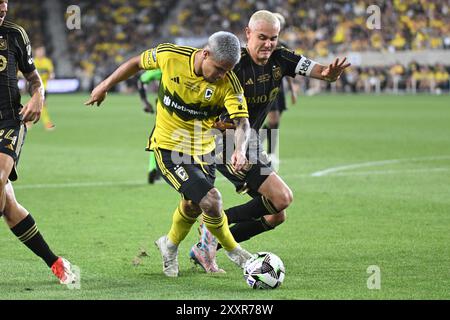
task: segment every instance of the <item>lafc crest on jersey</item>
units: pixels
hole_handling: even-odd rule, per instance
[[[7,50],[7,40],[2,38],[0,38],[0,50]]]
[[[282,74],[281,69],[282,68],[273,66],[272,73],[273,79],[276,81],[280,80],[282,78]]]

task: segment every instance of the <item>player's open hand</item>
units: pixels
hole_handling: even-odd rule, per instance
[[[23,107],[19,113],[21,116],[24,123],[31,121],[36,124],[39,121],[43,104],[43,99],[41,94],[34,94],[28,103]]]
[[[96,103],[98,107],[104,100],[106,98],[107,92],[101,85],[96,86],[94,89],[91,93],[90,98],[86,103],[85,101],[85,105],[93,105]]]
[[[346,57],[344,57],[341,61],[337,58],[327,67],[323,70],[321,74],[324,78],[325,80],[333,82],[337,80],[346,68],[350,66],[351,64],[347,62]]]
[[[237,150],[235,150],[231,158],[231,163],[235,170],[237,171],[241,171],[246,168],[248,162],[246,156],[241,152]]]

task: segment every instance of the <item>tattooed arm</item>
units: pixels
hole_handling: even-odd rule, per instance
[[[235,137],[235,150],[232,156],[231,161],[232,164],[237,171],[242,170],[247,163],[246,152],[250,136],[250,126],[248,118],[237,118],[232,120],[236,126]]]
[[[29,83],[31,98],[29,102],[23,107],[20,112],[23,122],[32,121],[36,124],[39,120],[44,101],[44,96],[45,92],[42,81],[37,70],[32,71],[32,72],[24,74],[24,76]]]

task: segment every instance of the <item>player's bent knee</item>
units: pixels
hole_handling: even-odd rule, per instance
[[[12,186],[7,186],[6,191],[6,202],[5,207],[3,211],[3,216],[5,220],[9,226],[13,226],[24,219],[29,213],[21,204],[17,202],[13,191]]]
[[[202,210],[199,205],[195,204],[193,201],[189,200],[183,200],[181,203],[181,208],[184,213],[189,216],[195,218],[201,214]]]
[[[279,119],[271,119],[268,124],[270,130],[271,129],[278,129],[279,127]]]
[[[284,210],[276,214],[263,216],[265,217],[264,218],[269,225],[273,227],[275,227],[283,223],[286,219],[286,211]]]
[[[221,215],[222,207],[222,200],[220,192],[216,188],[212,188],[207,194],[201,201],[200,204],[200,208],[208,215],[212,216],[217,217]]]
[[[287,208],[291,204],[293,200],[293,196],[292,192],[289,188],[285,188],[284,190],[277,194],[277,195],[276,199],[272,200],[273,203],[276,208],[281,211]]]

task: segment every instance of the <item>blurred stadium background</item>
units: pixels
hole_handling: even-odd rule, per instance
[[[56,68],[56,79],[49,85],[49,91],[70,93],[49,95],[49,109],[57,129],[47,133],[38,124],[29,131],[19,166],[20,178],[15,184],[16,195],[35,217],[41,231],[53,248],[81,269],[81,290],[71,290],[57,285],[52,273],[5,229],[0,232],[0,299],[365,299],[449,299],[450,231],[450,119],[449,78],[450,56],[450,2],[413,0],[362,1],[292,0],[242,1],[105,0],[89,1],[55,0],[10,0],[7,19],[22,25],[28,33],[34,47],[44,45]],[[348,56],[354,66],[334,85],[296,78],[301,89],[298,101],[283,115],[280,133],[280,173],[294,192],[294,202],[289,209],[287,223],[244,244],[249,251],[272,251],[282,258],[286,266],[286,280],[281,288],[270,292],[249,290],[238,271],[220,251],[217,262],[227,270],[226,276],[208,276],[190,268],[187,253],[197,236],[193,229],[180,248],[181,277],[169,280],[162,274],[160,256],[151,242],[167,231],[178,196],[165,182],[150,186],[146,181],[148,155],[144,150],[147,137],[153,126],[154,115],[143,114],[134,78],[118,86],[100,109],[84,107],[90,89],[128,58],[160,42],[174,42],[200,46],[211,32],[224,29],[234,31],[244,41],[243,29],[251,14],[258,8],[281,12],[288,23],[280,38],[291,48],[316,60],[328,62],[335,56]],[[236,195],[232,186],[219,176],[217,184],[222,193],[226,207],[242,203],[246,198]],[[374,4],[380,7],[381,29],[369,29],[367,8]],[[372,264],[381,268],[381,290],[371,290],[367,284]],[[71,4],[80,7],[80,29],[69,29],[66,24],[76,11],[67,12]]]
[[[298,80],[303,92],[314,93],[325,91],[340,92],[419,92],[440,93],[449,91],[450,45],[450,6],[448,1],[390,0],[385,1],[363,0],[358,1],[298,0],[243,1],[237,0],[209,1],[139,0],[135,1],[119,0],[84,1],[59,0],[31,1],[24,0],[11,2],[9,16],[28,31],[34,47],[45,45],[55,64],[57,78],[76,78],[80,81],[79,90],[87,91],[132,55],[161,42],[171,42],[201,46],[209,34],[219,30],[230,30],[240,36],[244,44],[243,31],[250,16],[255,10],[266,9],[280,13],[286,18],[286,28],[281,34],[281,41],[297,52],[321,62],[330,62],[334,56],[348,56],[354,67],[332,86],[315,80],[307,81],[299,76]],[[377,5],[380,9],[380,29],[368,29],[368,20],[373,12],[366,12],[369,5]],[[66,19],[77,12],[67,8],[73,4],[80,8],[80,29],[69,30],[66,25]],[[131,81],[117,89],[120,91],[133,90],[134,86]]]

